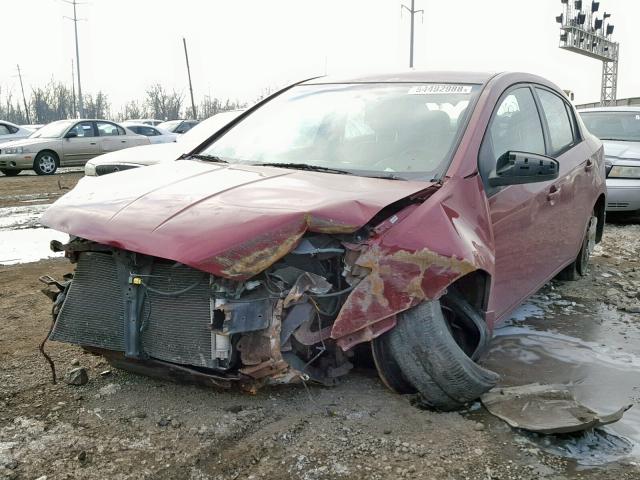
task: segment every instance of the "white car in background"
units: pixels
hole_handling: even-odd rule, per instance
[[[158,127],[150,126],[152,125],[128,123],[124,126],[135,133],[148,137],[151,144],[157,144],[174,142],[178,139],[178,134],[172,133]]]
[[[32,134],[34,130],[28,129],[17,125],[7,121],[0,121],[0,144],[29,137]]]
[[[634,216],[640,214],[640,107],[620,107],[602,107],[580,110],[579,113],[588,130],[602,141],[604,146],[606,174],[607,196],[607,213],[618,212],[622,214]]]
[[[122,122],[121,123],[121,124],[126,125],[131,123],[132,124],[142,124],[147,125],[156,126],[164,122],[162,121],[164,120],[150,119],[130,119]]]
[[[198,120],[181,119],[177,120],[173,120],[164,122],[157,126],[170,132],[178,134],[184,134],[190,130],[200,122]]]
[[[222,128],[242,114],[245,110],[233,110],[216,114],[199,123],[186,133],[178,136],[176,142],[135,147],[122,151],[105,154],[88,161],[85,166],[85,176],[98,176],[138,167],[152,165],[167,161],[176,161],[181,155],[191,152]]]

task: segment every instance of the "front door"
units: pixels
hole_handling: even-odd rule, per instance
[[[542,119],[539,114],[532,88],[526,85],[512,88],[503,95],[490,123],[481,148],[479,164],[488,197],[495,244],[495,270],[489,308],[495,315],[496,320],[500,320],[543,284],[552,266],[557,264],[555,240],[559,219],[555,218],[554,181],[491,188],[486,181],[491,171],[495,169],[498,158],[510,150],[547,155]]]
[[[79,122],[70,129],[67,134],[73,132],[76,136],[69,138],[64,138],[62,146],[63,151],[63,155],[61,159],[61,166],[67,166],[82,165],[87,161],[100,153],[100,147],[97,135],[96,135],[94,122],[88,121],[83,122]]]

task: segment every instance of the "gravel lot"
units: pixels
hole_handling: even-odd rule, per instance
[[[51,385],[49,368],[37,350],[50,325],[50,301],[40,293],[39,275],[48,274],[59,278],[71,268],[66,260],[57,258],[0,267],[0,478],[15,479],[309,479],[385,479],[408,478],[439,479],[640,479],[640,414],[640,376],[635,365],[640,365],[640,224],[608,225],[605,242],[598,249],[588,277],[570,284],[551,283],[514,316],[514,321],[499,333],[485,363],[503,376],[503,385],[535,381],[577,382],[577,395],[587,403],[614,411],[623,403],[635,404],[618,426],[605,430],[612,437],[536,438],[513,430],[475,404],[468,411],[443,414],[414,408],[410,399],[387,392],[366,361],[335,389],[303,385],[261,390],[254,395],[155,380],[112,369],[105,361],[68,344],[49,343],[48,348],[61,375],[78,364],[88,369],[89,381],[85,386]],[[50,203],[76,183],[80,173],[66,173],[49,177],[20,176],[13,178],[0,176],[0,208]],[[561,359],[558,352],[575,351],[588,354]],[[530,348],[538,357],[521,355]],[[20,229],[35,226],[22,221]],[[610,441],[620,437],[624,444]],[[599,388],[607,380],[611,386]]]

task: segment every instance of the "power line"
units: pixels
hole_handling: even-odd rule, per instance
[[[409,67],[413,69],[414,61],[414,26],[415,14],[420,13],[422,14],[422,18],[424,18],[424,9],[416,10],[415,7],[415,0],[411,0],[411,8],[401,4],[401,12],[406,9],[410,14],[410,46]]]
[[[76,100],[75,85],[74,66],[74,62],[72,57],[71,61],[71,65],[72,85],[72,110],[73,118],[76,118]]]
[[[83,4],[76,1],[78,0],[62,0],[66,3],[73,5],[73,18],[69,17],[63,17],[73,21],[74,23],[76,58],[77,80],[78,84],[78,109],[80,118],[84,118],[83,98],[82,93],[80,68],[78,35],[77,24],[81,19],[77,19],[77,5]]]
[[[28,124],[30,124],[31,123],[29,114],[29,110],[28,108],[23,85],[22,76],[19,64],[18,63],[17,68],[20,83],[23,100],[25,111],[26,119]]]
[[[183,36],[183,42],[187,69],[189,85],[191,101],[192,107],[193,119],[197,119],[197,115],[196,110],[193,93],[192,83],[191,78],[189,61],[186,42],[185,38]]]

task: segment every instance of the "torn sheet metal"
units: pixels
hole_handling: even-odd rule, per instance
[[[346,300],[334,324],[332,337],[342,349],[346,350],[361,342],[377,337],[395,325],[395,316],[425,300],[437,299],[446,292],[447,287],[460,278],[476,270],[481,270],[491,278],[494,271],[494,246],[490,227],[487,223],[488,205],[478,178],[447,180],[447,184],[468,183],[454,187],[468,193],[469,198],[461,199],[446,193],[449,188],[433,189],[428,202],[409,206],[376,226],[373,238],[361,245],[344,245],[348,248],[345,262],[348,267],[346,278],[352,285],[359,282]],[[485,216],[477,215],[478,210],[484,210]],[[474,205],[474,212],[470,211],[469,205]],[[377,325],[382,322],[388,322],[385,326]],[[487,317],[489,328],[493,326]]]
[[[632,405],[625,406],[610,414],[605,415],[599,414],[577,401],[566,385],[542,385],[536,383],[522,386],[499,388],[495,388],[481,397],[481,401],[491,414],[503,420],[513,427],[544,434],[563,434],[586,430],[613,423],[621,419],[623,415]]]

